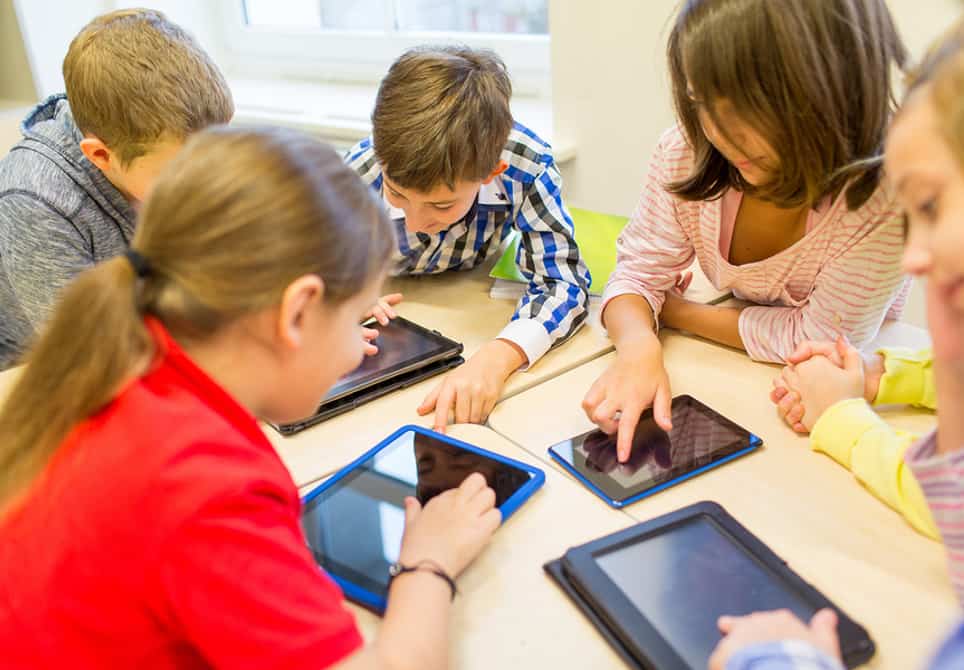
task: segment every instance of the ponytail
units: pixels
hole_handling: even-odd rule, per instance
[[[133,268],[126,258],[118,256],[83,273],[67,288],[51,320],[28,356],[28,364],[15,384],[0,414],[0,508],[36,475],[75,424],[103,408],[112,398],[122,384],[148,365],[153,355],[153,341],[143,321],[136,296],[137,278]]]

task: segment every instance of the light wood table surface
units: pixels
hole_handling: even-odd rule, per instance
[[[625,508],[637,520],[646,520],[704,499],[718,502],[834,602],[870,630],[879,650],[869,667],[903,669],[921,667],[960,612],[948,578],[943,546],[914,532],[903,519],[864,489],[850,472],[827,457],[810,451],[807,438],[796,435],[780,419],[767,396],[779,367],[751,362],[744,353],[666,330],[661,338],[674,395],[688,393],[763,438],[763,449]],[[501,403],[490,417],[489,426],[543,461],[548,469],[565,472],[548,458],[547,447],[593,428],[579,405],[587,389],[615,358],[611,353]],[[929,342],[925,331],[898,323],[885,325],[878,344],[924,346]],[[934,415],[910,410],[885,413],[896,425],[920,431],[933,426]],[[583,505],[607,509],[607,505],[586,489]]]
[[[568,548],[631,525],[635,521],[626,513],[591,504],[583,488],[484,426],[460,425],[451,429],[451,435],[497,453],[546,469],[546,484],[501,527],[481,556],[458,580],[460,595],[456,598],[453,614],[452,667],[482,670],[528,668],[578,669],[623,667],[622,661],[562,592],[542,571],[542,564],[563,554]],[[366,610],[350,604],[367,641],[373,639],[380,619]]]

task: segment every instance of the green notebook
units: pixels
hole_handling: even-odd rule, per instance
[[[590,271],[592,278],[590,292],[597,295],[601,294],[616,264],[616,239],[629,219],[625,217],[611,215],[575,208],[568,208],[575,226],[575,236],[582,257]],[[520,241],[518,231],[511,238],[507,248],[490,273],[491,278],[520,282],[526,282],[515,261]]]

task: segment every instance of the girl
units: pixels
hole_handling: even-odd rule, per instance
[[[908,99],[890,131],[887,149],[887,168],[894,181],[909,221],[909,235],[903,266],[916,275],[927,275],[928,320],[933,342],[933,384],[940,401],[938,408],[938,430],[905,452],[904,459],[919,482],[948,549],[951,571],[960,599],[964,602],[964,459],[964,341],[964,260],[959,253],[964,243],[964,22],[958,24],[944,41],[925,61],[911,86]],[[711,669],[739,670],[744,669],[841,668],[833,612],[823,611],[807,626],[786,613],[764,613],[739,618],[723,617],[719,626],[726,635],[710,662]],[[844,350],[844,369],[834,366],[824,383],[830,388],[851,390],[840,394],[841,399],[863,397],[863,366],[850,350]],[[964,667],[964,625],[959,626],[929,666],[934,670]]]
[[[324,666],[434,668],[445,666],[450,579],[459,573],[480,551],[501,520],[491,491],[478,473],[421,507],[412,499],[406,501],[406,526],[400,562],[416,569],[393,581],[388,611],[376,642],[366,650],[337,588],[315,565],[299,526],[300,504],[295,484],[253,417],[284,423],[310,413],[335,380],[359,364],[365,347],[359,320],[376,298],[393,240],[390,227],[367,188],[330,148],[294,132],[221,129],[207,131],[192,139],[159,180],[143,210],[130,252],[87,271],[69,288],[0,415],[0,640],[5,667],[287,668]]]
[[[890,67],[904,62],[904,49],[883,0],[804,0],[778,3],[765,0],[687,0],[677,19],[667,46],[674,98],[680,126],[665,132],[657,147],[639,206],[619,240],[617,266],[605,291],[602,317],[617,350],[615,362],[593,385],[582,403],[589,417],[608,433],[618,432],[619,459],[628,457],[633,430],[643,409],[652,404],[657,422],[669,431],[671,394],[656,330],[657,321],[747,351],[754,360],[782,362],[800,341],[844,333],[859,345],[872,339],[886,316],[896,317],[902,308],[904,283],[900,270],[901,224],[891,191],[881,180],[881,150],[884,130],[892,112]],[[689,281],[680,275],[695,257],[714,286],[748,302],[739,307],[709,306],[687,301],[671,290]]]

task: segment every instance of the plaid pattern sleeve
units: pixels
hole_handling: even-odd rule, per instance
[[[470,270],[499,250],[506,238],[516,229],[521,233],[520,249],[516,261],[528,284],[511,320],[497,337],[516,343],[525,353],[531,366],[554,345],[573,334],[586,319],[590,274],[578,251],[574,236],[574,225],[561,199],[561,177],[555,165],[550,146],[524,126],[515,123],[501,157],[509,165],[504,173],[482,188],[475,204],[463,218],[445,230],[435,234],[413,233],[405,228],[404,212],[386,205],[395,226],[398,244],[393,260],[395,274],[432,274],[450,270]],[[377,193],[382,194],[382,174],[371,141],[369,137],[348,151],[346,161]]]

